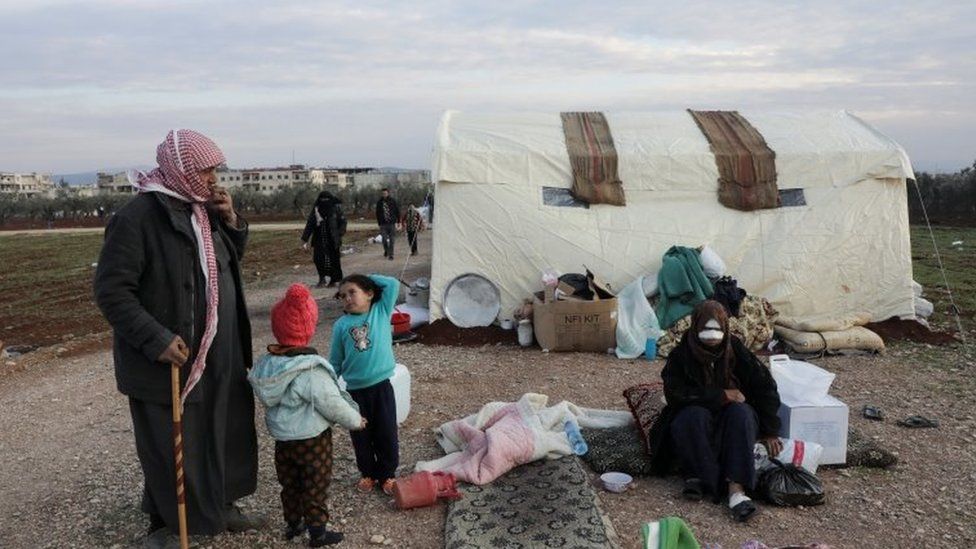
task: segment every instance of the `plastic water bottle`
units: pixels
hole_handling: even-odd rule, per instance
[[[649,338],[646,341],[645,354],[646,360],[655,360],[657,353],[657,348],[656,339]]]

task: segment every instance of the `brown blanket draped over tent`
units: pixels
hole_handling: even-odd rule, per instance
[[[776,179],[775,152],[769,148],[761,134],[744,118],[736,111],[700,111],[688,110],[709,142],[719,171],[719,202],[726,207],[746,211],[779,207],[780,203]]]
[[[601,203],[622,206],[626,204],[621,182],[618,177],[617,170],[618,158],[605,116],[599,112],[562,112],[561,116],[567,149],[573,172],[573,182],[571,193],[576,198],[591,204]]]

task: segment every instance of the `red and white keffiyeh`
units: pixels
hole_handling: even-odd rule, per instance
[[[214,142],[200,133],[186,129],[171,130],[157,149],[157,167],[148,173],[138,172],[129,172],[129,180],[140,193],[159,192],[189,203],[192,210],[191,223],[196,240],[199,260],[206,284],[206,322],[203,337],[181,396],[181,405],[202,376],[206,366],[206,358],[217,330],[219,296],[217,267],[210,222],[204,205],[212,196],[212,189],[198,177],[198,172],[226,163],[222,152]],[[194,342],[185,342],[190,346]]]

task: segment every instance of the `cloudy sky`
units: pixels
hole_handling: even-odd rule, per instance
[[[738,0],[734,2],[626,2],[418,0],[407,2],[104,0],[0,0],[0,171],[40,171],[60,173],[152,164],[156,145],[170,127],[191,127],[214,137],[235,167],[303,163],[315,165],[428,167],[433,134],[443,109],[488,111],[643,110],[730,108],[779,110],[848,109],[905,145],[917,169],[955,171],[976,161],[976,3],[972,1]]]

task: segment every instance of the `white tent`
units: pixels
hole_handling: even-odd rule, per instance
[[[539,288],[541,271],[582,272],[584,264],[619,290],[640,275],[657,273],[663,253],[674,244],[693,247],[708,243],[724,260],[730,272],[749,293],[768,298],[785,318],[830,326],[854,315],[868,314],[874,320],[913,314],[912,272],[905,179],[914,178],[907,155],[898,144],[848,112],[804,113],[739,112],[761,133],[775,154],[779,190],[800,188],[805,205],[746,212],[726,208],[717,201],[718,172],[710,146],[689,113],[605,113],[616,148],[627,206],[593,205],[588,208],[555,205],[552,199],[571,187],[572,173],[559,113],[533,114],[473,114],[448,110],[442,117],[434,147],[433,174],[436,188],[430,304],[432,321],[443,316],[442,299],[447,285],[461,273],[477,273],[496,283],[501,292],[503,318]]]

